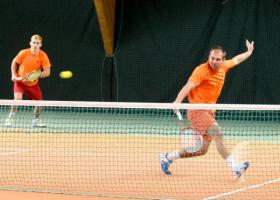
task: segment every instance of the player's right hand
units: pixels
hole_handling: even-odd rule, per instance
[[[23,79],[22,77],[14,76],[13,75],[11,79],[14,83],[14,81],[19,81]]]
[[[178,109],[173,109],[174,113],[176,114],[181,111]],[[181,102],[178,102],[174,101],[173,104],[179,104]]]

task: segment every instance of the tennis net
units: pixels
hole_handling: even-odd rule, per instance
[[[0,181],[0,189],[101,196],[152,199],[278,199],[280,191],[280,106],[275,105],[185,104],[129,103],[97,102],[27,101],[0,100]],[[251,164],[242,177],[236,180],[224,159],[220,156],[213,141],[205,155],[201,156],[175,160],[168,168],[173,174],[169,177],[161,170],[162,152],[172,152],[184,148],[187,144],[183,144],[180,135],[181,125],[173,110],[180,110],[189,126],[186,116],[186,110],[201,111],[215,110],[215,117],[224,136],[224,142],[236,163],[242,163],[245,159]],[[45,127],[33,127],[33,107],[42,107],[40,118]],[[6,122],[11,106],[16,106],[17,112],[12,116],[9,127]]]

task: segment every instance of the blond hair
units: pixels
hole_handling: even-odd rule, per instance
[[[38,34],[34,34],[33,36],[32,34],[31,41],[32,39],[36,40],[40,40],[42,42],[43,41],[42,36]]]

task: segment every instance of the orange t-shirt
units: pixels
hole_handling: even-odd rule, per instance
[[[19,64],[19,68],[17,74],[18,76],[22,77],[34,70],[40,70],[44,68],[42,67],[51,67],[51,65],[49,59],[47,55],[44,51],[40,50],[38,54],[36,55],[32,54],[30,48],[28,49],[21,50],[15,58],[17,63]],[[32,82],[26,81],[22,81],[22,83],[28,86],[32,86],[36,84],[37,84],[38,80],[36,80]]]
[[[219,69],[217,70],[212,69],[210,65],[207,63],[202,64],[195,68],[195,69],[189,79],[189,81],[195,82],[196,86],[193,90],[192,89],[188,95],[188,99],[190,103],[216,103],[218,98],[220,95],[222,88],[223,87],[226,74],[229,69],[235,66],[234,62],[231,58],[231,60],[225,60],[221,65]]]

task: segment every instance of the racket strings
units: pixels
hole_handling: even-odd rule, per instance
[[[37,80],[40,76],[41,74],[41,70],[38,70],[30,72],[27,76],[27,81],[33,81]]]

